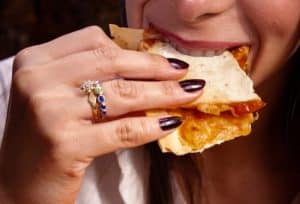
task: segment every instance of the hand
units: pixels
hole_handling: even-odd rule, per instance
[[[13,203],[42,203],[46,204],[69,203],[74,203],[86,168],[92,162],[95,157],[121,149],[138,146],[158,139],[170,133],[173,129],[160,119],[169,116],[152,117],[136,116],[136,112],[154,108],[174,106],[190,102],[201,94],[201,80],[192,92],[187,85],[176,81],[186,73],[186,69],[177,69],[187,67],[184,64],[168,60],[160,56],[133,51],[123,50],[111,41],[99,27],[92,26],[61,37],[47,43],[27,48],[20,52],[15,59],[9,115],[3,145],[1,150],[0,171],[1,185],[3,190]],[[79,88],[80,84],[88,79],[101,81],[106,99],[107,109],[107,119],[98,123],[92,123],[92,112],[86,96]],[[178,119],[172,120],[173,124],[179,124]]]

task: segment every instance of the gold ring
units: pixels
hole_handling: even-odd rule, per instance
[[[98,122],[102,119],[104,119],[107,113],[105,101],[105,98],[103,89],[99,81],[96,81],[88,80],[84,82],[83,82],[80,88],[83,91],[88,95],[88,101],[92,109],[93,120],[94,122]]]

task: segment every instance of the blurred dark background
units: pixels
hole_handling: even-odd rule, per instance
[[[100,25],[107,33],[107,23],[120,23],[120,16],[121,12],[119,0],[37,0],[0,0],[0,59],[16,54],[17,51],[27,46],[47,41],[66,33],[79,29],[88,25]]]

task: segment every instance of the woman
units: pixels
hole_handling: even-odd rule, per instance
[[[291,70],[283,65],[296,49],[299,40],[300,2],[291,0],[278,0],[271,3],[254,0],[199,1],[193,0],[125,0],[128,27],[144,28],[152,24],[162,31],[166,31],[176,36],[179,40],[172,42],[181,50],[190,53],[220,50],[235,45],[251,44],[252,49],[249,61],[251,68],[251,76],[259,93],[269,103],[253,131],[252,136],[232,141],[211,149],[200,155],[194,155],[183,158],[172,158],[153,154],[157,151],[152,147],[149,156],[142,147],[128,151],[119,150],[140,146],[165,136],[181,123],[180,119],[168,116],[146,117],[135,113],[143,110],[187,103],[199,96],[203,87],[203,80],[198,80],[194,85],[175,81],[186,73],[188,65],[183,62],[165,59],[159,56],[119,49],[97,26],[89,27],[61,37],[50,42],[28,48],[18,53],[15,59],[9,112],[1,154],[1,188],[3,203],[74,203],[77,198],[79,203],[144,203],[148,198],[150,203],[253,203],[272,204],[291,203],[299,190],[299,169],[291,162],[288,149],[282,139],[281,131],[282,123],[280,114],[284,107],[281,100]],[[107,112],[106,119],[96,123],[92,122],[91,110],[86,97],[79,89],[80,84],[87,80],[101,80],[104,91]],[[154,157],[151,165],[148,161],[149,157]],[[149,82],[148,78],[157,80]]]

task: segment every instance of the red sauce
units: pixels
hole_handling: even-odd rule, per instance
[[[262,108],[266,105],[266,103],[260,100],[254,100],[256,101],[243,102],[230,104],[230,107],[232,107],[235,114],[237,115],[241,115],[249,113],[252,113],[257,111]]]

